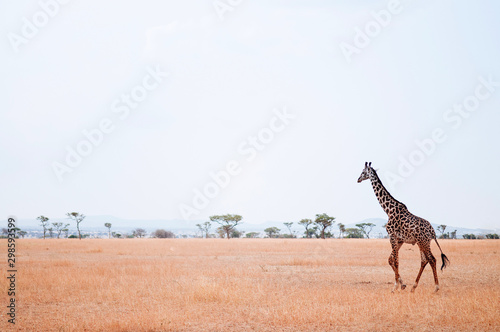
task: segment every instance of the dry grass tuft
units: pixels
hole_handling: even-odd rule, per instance
[[[408,292],[420,266],[418,248],[405,245],[400,252],[401,274],[408,286],[407,290],[391,294],[394,273],[386,262],[391,250],[388,240],[237,239],[227,240],[214,239],[64,240],[40,240],[20,239],[18,243],[18,304],[16,328],[21,331],[295,331],[320,331],[331,330],[374,331],[400,330],[411,331],[500,331],[500,309],[500,241],[443,240],[439,243],[451,261],[451,266],[439,275],[442,289],[434,295],[431,269],[427,267],[415,293]],[[0,277],[0,303],[7,303],[7,279]],[[0,330],[8,331],[5,315],[0,324]],[[7,271],[5,258],[0,265],[3,271]],[[440,251],[433,246],[434,256]]]

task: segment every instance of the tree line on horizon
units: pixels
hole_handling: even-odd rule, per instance
[[[324,239],[333,237],[333,233],[329,231],[335,222],[335,218],[325,213],[321,214],[317,214],[315,219],[302,219],[297,223],[305,228],[303,238],[319,238]],[[216,215],[210,217],[210,221],[214,222],[220,225],[216,230],[216,234],[221,238],[225,238],[230,239],[231,237],[236,238],[242,237],[243,233],[237,230],[236,226],[241,222],[242,218],[240,215],[225,214],[227,215]],[[369,238],[370,231],[376,225],[372,223],[362,223],[355,225],[359,228],[345,228],[344,224],[338,223],[341,236],[345,233],[347,238]],[[269,227],[263,230],[267,238],[295,238],[299,237],[292,230],[293,222],[285,222],[284,224],[290,233],[282,234],[278,227]],[[204,223],[196,225],[201,233],[201,237],[210,238],[210,231],[212,224],[208,221]],[[248,238],[254,238],[259,237],[260,232],[249,232],[244,235]]]
[[[230,239],[243,237],[250,238],[256,238],[260,236],[260,232],[241,232],[235,227],[241,224],[242,216],[235,214],[209,216],[209,220],[201,224],[196,224],[202,238],[212,238],[217,237]],[[66,214],[67,218],[76,223],[78,236],[74,235],[68,236],[69,228],[70,223],[57,222],[49,223],[49,218],[42,215],[36,218],[40,223],[43,229],[43,240],[47,237],[54,238],[52,237],[60,238],[62,234],[65,238],[85,238],[89,236],[81,233],[80,224],[85,219],[86,215],[76,212],[70,212]],[[316,214],[316,219],[302,219],[297,223],[305,228],[302,238],[319,238],[323,239],[335,237],[331,230],[335,222],[335,218],[325,213],[321,214]],[[370,238],[370,233],[375,225],[374,223],[357,223],[355,228],[346,228],[344,224],[338,223],[339,234],[337,238]],[[277,227],[269,227],[263,230],[266,238],[298,238],[297,232],[292,230],[293,222],[283,222],[284,226],[288,229],[288,233],[281,233],[281,229]],[[122,234],[115,232],[111,232],[112,223],[103,223],[108,230],[108,238],[143,238],[147,236],[147,231],[143,228],[137,228],[133,230],[131,234]],[[440,232],[439,239],[456,239],[457,230],[445,233],[447,225],[442,224],[436,228]],[[153,238],[175,238],[175,234],[170,231],[162,229],[158,229],[149,235]],[[461,236],[465,239],[499,239],[498,234],[489,234],[483,235],[465,234]],[[21,237],[26,236],[26,231],[16,228],[16,234]],[[220,225],[215,229],[215,233],[210,233],[213,223]],[[2,233],[6,233],[6,229],[2,229]]]

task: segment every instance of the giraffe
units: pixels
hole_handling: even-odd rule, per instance
[[[413,244],[417,244],[420,250],[421,260],[421,266],[411,292],[414,292],[419,282],[422,273],[428,262],[432,268],[435,282],[435,292],[439,291],[439,284],[436,269],[436,260],[431,251],[430,245],[432,240],[435,240],[441,252],[442,263],[441,270],[449,264],[449,260],[443,252],[436,238],[435,232],[431,224],[426,220],[410,213],[405,205],[394,198],[387,190],[382,183],[375,170],[371,167],[371,163],[366,162],[363,170],[357,182],[359,183],[367,179],[371,180],[372,186],[376,196],[381,206],[388,216],[388,221],[386,225],[386,229],[389,235],[392,248],[392,253],[387,261],[394,271],[395,275],[395,283],[392,292],[396,291],[400,285],[403,291],[406,287],[399,273],[398,251],[404,243]]]

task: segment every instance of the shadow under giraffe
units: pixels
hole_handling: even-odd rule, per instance
[[[392,248],[392,252],[388,260],[389,264],[393,269],[395,274],[395,283],[392,292],[396,291],[400,285],[402,290],[407,288],[399,274],[399,265],[398,254],[399,250],[404,243],[417,244],[420,250],[421,258],[421,267],[411,291],[413,292],[418,285],[422,272],[428,263],[432,266],[435,284],[435,292],[439,291],[439,285],[436,267],[436,260],[431,251],[431,241],[435,240],[441,252],[442,263],[441,270],[449,264],[449,260],[443,252],[436,238],[435,232],[431,224],[426,220],[410,213],[405,205],[394,198],[387,190],[382,183],[375,170],[371,167],[371,163],[366,162],[363,170],[357,182],[359,183],[365,180],[370,179],[376,196],[381,206],[388,216],[388,221],[386,225],[386,229],[389,235]]]

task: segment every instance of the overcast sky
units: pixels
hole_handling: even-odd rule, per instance
[[[297,221],[326,212],[346,224],[374,217],[386,217],[368,182],[356,183],[366,161],[371,161],[393,196],[406,204],[410,211],[434,223],[468,227],[500,228],[500,20],[500,5],[495,1],[268,1],[91,1],[1,1],[0,14],[4,37],[1,41],[0,162],[0,215],[31,219],[41,215],[61,219],[67,211],[140,219],[177,219],[206,220],[213,214],[237,213],[248,223]]]

